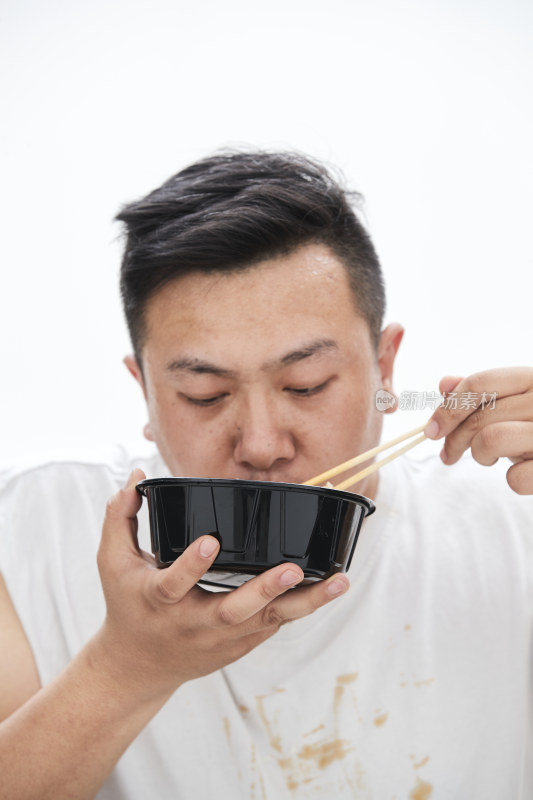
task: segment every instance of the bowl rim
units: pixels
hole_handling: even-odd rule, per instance
[[[146,490],[152,487],[197,485],[211,487],[215,486],[233,488],[240,487],[263,490],[283,490],[291,492],[307,492],[324,496],[332,496],[355,504],[364,506],[366,510],[365,517],[370,516],[377,509],[374,501],[363,495],[327,487],[269,481],[261,481],[241,479],[211,478],[185,476],[187,477],[173,477],[147,478],[137,483],[136,488],[139,493],[147,497]]]

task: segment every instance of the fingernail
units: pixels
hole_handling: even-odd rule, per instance
[[[429,438],[436,438],[439,433],[439,425],[435,420],[431,420],[428,424],[424,430],[424,434]]]
[[[446,452],[444,448],[443,447],[440,453],[440,457],[441,459],[445,464],[448,463],[448,457]]]
[[[333,596],[339,595],[347,589],[347,587],[344,581],[340,579],[334,579],[328,583],[327,590],[330,595]]]
[[[217,540],[212,537],[208,537],[203,539],[201,543],[199,548],[200,554],[204,557],[209,557],[214,553],[218,546]]]
[[[283,572],[280,578],[281,585],[286,586],[291,586],[295,584],[300,581],[301,575],[290,569]]]

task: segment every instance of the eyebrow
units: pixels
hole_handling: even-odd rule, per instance
[[[338,345],[334,340],[328,339],[320,339],[305,346],[289,353],[280,359],[279,363],[282,365],[286,365],[301,361],[325,350],[338,349]]]
[[[208,374],[220,377],[235,378],[237,373],[196,357],[190,357],[184,356],[170,362],[166,367],[166,371],[171,372],[187,372],[199,375]],[[320,339],[303,346],[284,355],[281,359],[266,363],[262,368],[266,370],[299,362],[319,353],[329,350],[338,350],[338,345],[333,339]]]
[[[170,362],[165,369],[170,372],[175,372],[186,371],[195,374],[209,374],[222,377],[235,377],[236,373],[213,364],[198,358],[183,357]]]

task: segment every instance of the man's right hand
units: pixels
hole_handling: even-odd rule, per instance
[[[27,800],[91,800],[122,754],[180,684],[218,669],[239,658],[277,631],[284,622],[307,615],[347,589],[348,581],[345,575],[289,591],[304,578],[300,568],[290,563],[273,568],[230,593],[209,593],[195,584],[211,566],[219,549],[217,540],[207,535],[196,541],[168,569],[158,570],[152,557],[138,549],[136,516],[142,502],[134,486],[144,475],[136,469],[127,486],[108,502],[98,560],[108,612],[100,630],[55,679],[38,691],[38,681],[25,681],[21,706],[0,723],[0,798]],[[337,585],[341,591],[329,593]]]
[[[107,606],[106,621],[93,643],[93,658],[98,658],[100,669],[107,669],[110,675],[145,699],[165,698],[186,681],[206,675],[240,658],[275,633],[283,623],[307,615],[346,591],[350,583],[344,574],[291,591],[305,576],[296,564],[286,563],[269,570],[229,593],[209,592],[197,586],[197,582],[211,566],[219,550],[219,543],[214,537],[206,535],[193,542],[173,564],[165,569],[158,569],[153,558],[139,549],[137,541],[137,516],[142,501],[134,486],[146,476],[139,470],[134,470],[125,489],[118,492],[108,503],[98,557],[98,563]]]

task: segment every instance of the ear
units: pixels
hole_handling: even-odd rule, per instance
[[[124,357],[123,362],[130,373],[135,379],[139,384],[143,393],[145,400],[147,400],[147,394],[144,380],[141,368],[140,367],[135,356],[132,354]]]
[[[378,363],[381,379],[381,387],[393,395],[393,368],[395,359],[404,334],[404,328],[398,323],[391,323],[382,331],[378,348]]]

